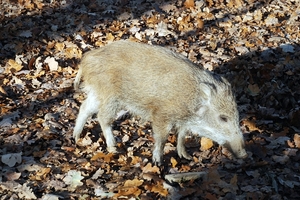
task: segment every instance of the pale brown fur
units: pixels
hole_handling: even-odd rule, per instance
[[[199,68],[184,57],[165,48],[136,43],[122,40],[89,52],[85,54],[81,62],[78,74],[74,83],[75,89],[79,87],[80,80],[83,76],[84,84],[84,89],[88,97],[81,107],[73,135],[77,141],[88,116],[98,112],[98,118],[110,152],[115,152],[115,143],[110,126],[118,111],[124,109],[144,119],[152,122],[155,141],[153,155],[153,161],[160,164],[164,145],[170,130],[174,127],[178,132],[178,139],[177,150],[180,157],[191,158],[186,152],[183,144],[186,131],[196,132],[199,136],[205,136],[214,140],[221,144],[226,146],[239,157],[246,157],[243,138],[238,126],[238,114],[235,101],[231,91],[230,84],[223,78],[215,76],[210,72]]]

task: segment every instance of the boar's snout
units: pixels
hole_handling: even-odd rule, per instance
[[[235,157],[243,159],[247,158],[248,155],[247,154],[245,150],[246,149],[243,149],[239,151],[237,152],[238,153],[234,152]]]
[[[244,142],[242,138],[241,140],[235,140],[232,142],[228,142],[224,145],[225,147],[226,148],[237,158],[243,159],[247,157],[248,156],[246,151],[245,148]]]

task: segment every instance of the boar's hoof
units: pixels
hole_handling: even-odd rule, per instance
[[[178,154],[181,159],[183,157],[188,160],[192,160],[192,156],[191,156],[184,150],[182,151],[178,151]]]
[[[244,151],[240,153],[237,157],[243,159],[247,158],[248,157],[248,153],[247,155],[246,151]]]
[[[73,133],[73,137],[75,141],[75,143],[76,145],[80,137],[80,134],[77,134]]]
[[[160,166],[161,164],[161,157],[160,156],[158,157],[154,155],[152,157],[152,161],[156,166]]]
[[[116,147],[112,146],[114,147],[107,147],[107,151],[110,153],[114,153],[112,154],[117,153],[117,151]]]

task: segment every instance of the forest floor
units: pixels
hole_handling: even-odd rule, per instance
[[[0,5],[0,189],[0,199],[188,199],[290,199],[300,199],[300,27],[300,2],[296,0],[247,0],[188,0],[184,1],[138,0],[61,0],[1,0]],[[75,146],[72,134],[79,107],[84,98],[84,94],[73,90],[72,85],[78,69],[78,64],[83,53],[121,39],[128,39],[139,42],[164,46],[182,54],[195,63],[224,76],[231,82],[235,92],[241,120],[240,124],[244,135],[248,156],[245,160],[232,158],[225,149],[215,143],[195,137],[187,137],[186,146],[194,160],[180,159],[176,152],[176,136],[171,133],[165,147],[163,166],[157,167],[151,163],[153,140],[150,123],[141,124],[135,117],[114,121],[114,133],[118,143],[118,154],[109,154],[106,150],[106,145],[101,133],[101,129],[95,118],[89,119],[81,136],[81,142]],[[189,172],[197,172],[206,173],[204,177],[178,182],[169,182],[165,176],[181,173],[184,177]]]

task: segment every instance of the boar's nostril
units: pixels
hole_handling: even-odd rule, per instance
[[[241,154],[237,157],[243,159],[244,159],[248,157],[248,154],[244,151],[245,152],[241,152]]]

